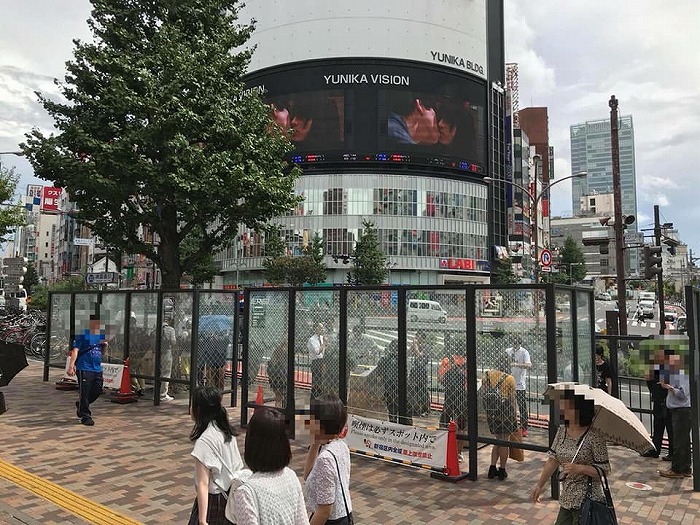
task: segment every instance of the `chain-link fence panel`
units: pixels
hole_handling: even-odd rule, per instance
[[[558,381],[574,381],[574,332],[572,310],[571,312],[573,291],[557,289],[555,293],[556,321],[556,342],[557,364],[557,377]],[[585,377],[587,370],[590,375],[590,365],[578,359],[578,378]]]
[[[64,367],[69,350],[70,351],[72,343],[71,339],[72,335],[72,331],[70,323],[70,312],[72,301],[71,293],[51,293],[50,331],[48,339],[49,349],[49,366]]]
[[[514,413],[520,413],[520,424],[526,434],[531,422],[543,418],[541,396],[546,386],[547,347],[546,340],[545,294],[543,289],[479,289],[475,291],[477,358],[477,376],[480,380],[479,391],[479,435],[506,435],[512,432],[502,433],[513,427]],[[500,397],[500,403],[495,402]]]
[[[197,342],[197,369],[192,371],[196,376],[197,386],[210,385],[222,391],[227,389],[225,378],[227,364],[231,368],[234,352],[234,344],[237,339],[234,328],[234,317],[238,302],[235,294],[218,292],[201,291],[199,298],[199,312]]]
[[[248,374],[247,381],[249,401],[255,401],[258,392],[262,387],[264,402],[273,400],[276,407],[285,407],[289,388],[288,355],[289,291],[285,290],[251,291],[249,297],[248,348],[247,365]]]
[[[348,388],[348,411],[354,414],[375,419],[397,421],[398,415],[398,320],[397,313],[398,293],[395,289],[382,291],[349,291],[347,295],[347,332],[347,361],[349,373]]]
[[[131,293],[129,332],[129,353],[131,373],[132,389],[142,395],[145,393],[148,378],[149,383],[155,378],[155,351],[157,320],[158,294],[154,292],[147,292],[143,293]]]
[[[165,384],[161,384],[161,393],[172,395],[188,392],[191,369],[192,326],[193,308],[193,293],[189,291],[169,292],[163,296],[162,316],[163,322],[161,334],[161,379]]]
[[[573,379],[582,384],[592,384],[591,364],[593,359],[592,352],[593,345],[592,336],[593,321],[590,316],[591,294],[586,292],[576,291],[577,345],[578,377]],[[588,367],[580,366],[587,363]]]
[[[106,352],[103,356],[103,362],[110,363],[123,364],[125,356],[125,347],[124,343],[125,329],[126,297],[125,293],[106,293],[101,294],[100,314],[106,340],[109,344]]]

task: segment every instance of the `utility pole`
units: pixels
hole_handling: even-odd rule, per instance
[[[622,210],[620,171],[618,121],[618,101],[614,95],[609,99],[611,135],[612,167],[612,176],[614,203],[614,222],[617,290],[617,294],[619,317],[619,334],[623,336],[627,335],[627,315],[625,269],[624,258],[624,224]]]
[[[663,272],[659,272],[657,276],[657,292],[659,312],[659,334],[663,336],[666,324],[665,321],[665,311],[664,288]],[[661,246],[661,239],[662,233],[660,221],[660,214],[659,205],[654,205],[654,229],[655,245],[659,247]]]

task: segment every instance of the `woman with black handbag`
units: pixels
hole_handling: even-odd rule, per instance
[[[312,400],[310,410],[309,429],[314,440],[309,450],[304,470],[304,477],[306,481],[306,499],[307,509],[311,512],[310,525],[353,525],[352,506],[349,489],[350,475],[350,454],[347,445],[339,437],[345,427],[347,418],[347,409],[336,395],[325,395],[320,398]]]
[[[593,400],[588,400],[582,395],[575,394],[573,390],[563,390],[559,402],[560,410],[564,420],[564,425],[560,426],[549,451],[549,457],[542,470],[540,477],[531,494],[531,498],[534,503],[539,502],[542,491],[547,482],[560,466],[560,479],[562,486],[559,500],[560,510],[554,525],[576,525],[590,523],[582,515],[582,507],[588,499],[598,502],[606,502],[598,472],[608,473],[610,469],[606,440],[597,428],[591,427],[595,414],[595,406]],[[615,524],[613,511],[611,520],[597,522]]]

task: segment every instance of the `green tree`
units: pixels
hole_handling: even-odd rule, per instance
[[[272,284],[281,285],[286,282],[288,261],[285,255],[285,244],[280,234],[280,227],[277,225],[268,225],[265,231],[265,250],[266,258],[263,262],[264,274],[266,281]]]
[[[279,234],[279,227],[276,236],[272,228],[268,248],[266,234],[266,253],[270,252],[273,256],[267,258],[264,263],[266,281],[275,284],[288,284],[292,286],[301,286],[306,283],[317,284],[326,280],[326,269],[323,263],[323,241],[317,231],[311,242],[304,249],[304,253],[300,256],[284,255],[284,245]]]
[[[382,251],[377,231],[372,222],[364,220],[363,223],[363,231],[355,246],[352,259],[353,265],[353,269],[349,274],[349,280],[353,284],[360,285],[376,285],[384,283],[387,277],[388,273],[386,266],[387,259]]]
[[[61,292],[80,291],[85,289],[86,285],[82,276],[75,276],[56,282],[48,287],[44,286],[38,286],[31,298],[29,306],[33,309],[46,310],[48,307],[48,293],[51,291]]]
[[[499,260],[495,262],[492,274],[491,281],[494,284],[514,284],[518,282],[518,278],[513,271],[512,263],[510,259],[503,260]]]
[[[0,241],[5,240],[5,236],[13,230],[17,226],[25,224],[25,215],[24,210],[19,204],[15,205],[9,204],[0,206]],[[14,168],[6,169],[0,162],[0,202],[6,204],[14,195],[20,177],[15,173]]]
[[[34,264],[31,262],[27,264],[27,269],[22,283],[27,292],[28,296],[32,295],[32,292],[39,283],[39,277]]]
[[[562,273],[567,276],[565,282],[572,284],[582,281],[585,277],[587,272],[584,255],[581,248],[571,236],[567,236],[565,240],[564,245],[559,252],[559,276],[563,277]]]
[[[95,39],[90,42],[75,41],[74,59],[67,63],[67,74],[59,89],[66,102],[55,102],[40,94],[40,101],[53,120],[58,133],[46,136],[37,128],[31,131],[22,147],[39,177],[65,188],[79,208],[79,216],[105,243],[123,252],[143,254],[160,266],[164,289],[177,289],[182,275],[208,262],[209,256],[232,244],[241,222],[254,229],[297,205],[293,184],[299,172],[283,160],[292,143],[269,118],[269,109],[256,93],[244,90],[242,79],[253,51],[240,51],[254,28],[238,23],[239,0],[185,0],[162,2],[147,0],[92,0],[93,9],[89,24]],[[145,242],[139,230],[144,226],[157,235],[157,243]],[[182,249],[191,241],[198,249]]]

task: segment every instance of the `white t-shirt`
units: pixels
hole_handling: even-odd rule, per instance
[[[307,343],[307,347],[309,354],[310,359],[313,360],[323,358],[324,350],[323,348],[324,336],[320,335],[314,334],[309,339]]]
[[[235,472],[243,468],[243,462],[238,449],[235,436],[226,444],[225,435],[212,421],[207,428],[195,442],[191,455],[207,467],[210,471],[210,479],[208,492],[215,494],[227,491],[231,485]],[[196,467],[195,469],[195,488],[198,481]]]
[[[301,485],[295,472],[286,467],[276,472],[256,472],[243,484],[234,491],[232,497],[233,502],[226,505],[226,518],[238,525],[309,525],[309,520],[307,514]]]
[[[507,349],[506,351],[512,358],[516,364],[531,364],[530,354],[526,349],[521,346],[516,350],[512,347]],[[518,366],[513,366],[511,371],[516,383],[516,390],[526,390],[527,368],[523,368]]]
[[[309,513],[313,513],[318,505],[324,505],[333,504],[333,509],[328,519],[337,519],[346,516],[346,511],[343,493],[349,512],[353,512],[349,489],[350,473],[350,452],[345,442],[341,440],[333,440],[330,444],[323,446],[306,481],[306,503]],[[342,482],[338,484],[338,468],[339,468]],[[337,458],[338,466],[336,468],[336,462],[331,453]]]

